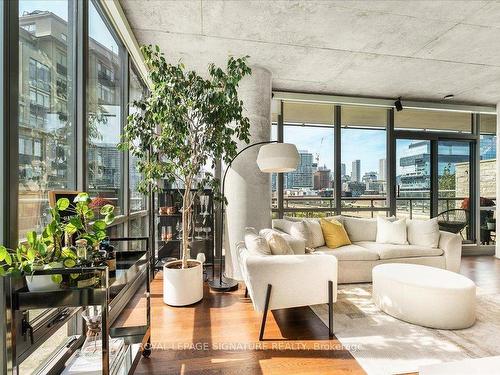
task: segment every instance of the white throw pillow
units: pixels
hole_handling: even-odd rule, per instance
[[[244,240],[246,248],[251,254],[256,255],[271,255],[272,253],[268,243],[265,238],[261,236],[257,233],[255,229],[250,227],[251,228],[245,228]]]
[[[268,244],[271,251],[272,255],[293,255],[294,251],[284,237],[276,231],[271,229],[272,230],[262,230],[260,233],[266,240]]]
[[[439,229],[438,218],[434,218],[429,220],[407,220],[407,231],[408,241],[410,245],[416,245],[434,248],[438,248],[440,235]]]
[[[377,219],[377,230],[376,241],[377,243],[398,244],[403,245],[408,244],[407,239],[406,218],[404,218],[391,222],[389,218],[378,216]]]
[[[309,246],[310,241],[310,237],[309,230],[306,225],[303,221],[297,222],[290,221],[285,219],[274,219],[273,222],[273,228],[278,229],[284,232],[289,234],[294,237],[305,240],[306,246]]]
[[[266,228],[267,229],[262,229],[259,233],[262,237],[266,238],[266,235],[270,232],[275,232],[282,236],[287,242],[295,254],[305,254],[306,248],[305,241],[304,239],[295,237],[289,234],[279,230]]]
[[[285,220],[296,223],[300,222],[304,223],[307,231],[305,239],[306,239],[306,243],[307,247],[314,248],[324,246],[325,242],[319,219],[320,218],[307,218],[303,219],[299,218],[285,216],[284,219]]]

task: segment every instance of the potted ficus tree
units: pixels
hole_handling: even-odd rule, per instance
[[[128,117],[122,148],[129,149],[132,155],[138,158],[138,169],[143,175],[143,180],[139,184],[139,190],[144,193],[161,190],[162,181],[182,184],[182,259],[166,264],[164,268],[164,302],[170,305],[182,306],[194,303],[203,298],[202,264],[190,258],[190,227],[192,208],[198,194],[205,188],[212,188],[217,199],[225,199],[220,195],[219,181],[211,171],[203,169],[208,164],[215,166],[216,160],[230,161],[237,153],[237,140],[249,143],[249,119],[243,115],[243,103],[238,97],[237,88],[242,78],[251,73],[251,69],[247,65],[247,56],[240,58],[229,58],[225,70],[210,64],[206,78],[193,71],[186,70],[183,64],[169,64],[157,45],[141,47],[148,69],[152,85],[150,94],[133,103],[137,110]]]

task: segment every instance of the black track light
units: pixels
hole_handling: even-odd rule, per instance
[[[396,109],[398,112],[403,110],[403,106],[401,101],[401,97],[399,97],[394,103],[394,105]]]

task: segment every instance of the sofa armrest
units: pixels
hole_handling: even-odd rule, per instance
[[[439,248],[443,250],[445,258],[446,269],[455,272],[459,272],[460,268],[462,251],[462,238],[460,234],[456,234],[444,231],[440,231]]]
[[[246,284],[254,306],[255,310],[260,311],[264,310],[266,292],[268,284],[272,285],[269,309],[276,309],[328,303],[328,281],[333,281],[333,301],[336,301],[337,289],[337,261],[334,256],[323,254],[308,254],[306,255],[279,255],[263,256],[249,255],[242,258]]]

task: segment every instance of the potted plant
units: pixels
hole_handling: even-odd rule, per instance
[[[192,208],[198,194],[206,187],[212,188],[217,199],[225,199],[220,196],[219,181],[210,171],[204,170],[204,165],[211,164],[214,168],[216,160],[230,161],[237,153],[237,140],[249,143],[249,119],[243,115],[243,103],[238,97],[237,88],[242,78],[252,72],[247,65],[247,57],[229,59],[225,70],[210,64],[206,78],[199,75],[194,71],[188,71],[182,63],[174,65],[167,62],[159,47],[150,45],[141,47],[147,65],[152,86],[150,94],[142,99],[135,101],[134,106],[139,110],[129,115],[121,148],[129,149],[132,155],[138,158],[138,169],[143,175],[143,180],[139,184],[139,190],[144,193],[161,190],[162,180],[171,183],[178,183],[184,187],[182,194],[182,259],[164,265],[164,302],[170,305],[181,306],[195,303],[203,297],[202,263],[190,258],[190,227]]]
[[[113,206],[108,205],[102,207],[100,212],[104,219],[92,221],[94,213],[89,206],[90,200],[87,193],[81,193],[75,199],[74,211],[75,215],[66,222],[61,220],[60,211],[72,211],[68,198],[62,198],[57,201],[55,207],[50,209],[51,221],[46,226],[40,235],[33,231],[27,233],[26,240],[20,243],[16,250],[11,250],[0,245],[0,276],[7,275],[18,277],[25,275],[29,291],[52,291],[65,287],[72,286],[72,280],[77,281],[81,278],[94,277],[90,274],[83,275],[76,273],[64,278],[61,274],[45,275],[34,275],[34,271],[61,268],[71,268],[83,265],[92,265],[92,258],[84,259],[78,256],[76,249],[72,245],[72,237],[75,236],[79,239],[84,239],[90,244],[91,249],[95,249],[101,239],[105,238],[107,225],[114,221]]]

